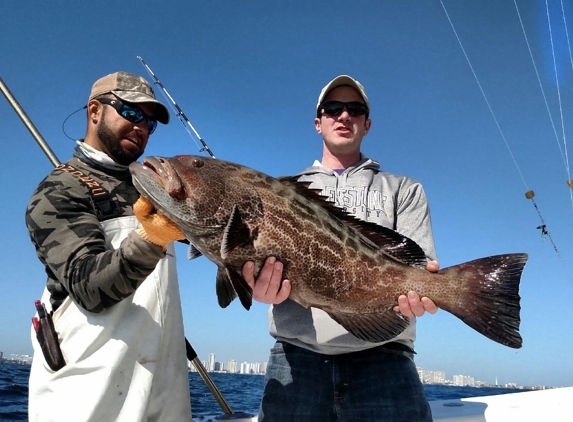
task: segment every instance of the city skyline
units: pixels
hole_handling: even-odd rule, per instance
[[[495,383],[490,383],[477,379],[475,375],[459,374],[454,374],[449,380],[445,371],[429,371],[417,366],[417,370],[421,381],[426,384],[436,384],[460,386],[491,386],[511,388],[528,388],[533,389],[554,388],[554,386],[540,385],[522,385],[515,382],[510,382],[499,384],[496,377]],[[216,353],[210,353],[208,359],[200,362],[208,372],[250,373],[242,371],[242,364],[256,365],[260,368],[266,368],[267,362],[262,363],[256,362],[250,362],[244,361],[241,365],[240,370],[234,372],[224,369],[213,369],[218,364],[225,363],[221,361],[216,361]],[[236,364],[236,360],[232,359],[227,362],[228,367],[232,361]],[[255,371],[254,374],[264,374],[264,371],[259,372]],[[190,361],[188,367],[193,368]],[[191,369],[194,373],[197,370]]]
[[[250,362],[244,361],[237,365],[238,360],[232,359],[227,361],[227,365],[226,368],[223,361],[216,361],[216,357],[215,353],[210,353],[208,360],[200,360],[203,367],[207,372],[223,372],[247,374],[263,374],[266,372],[267,362],[259,363],[261,362]],[[188,366],[191,372],[198,372],[190,360]]]
[[[419,377],[423,384],[432,384],[477,387],[497,387],[512,388],[537,389],[556,388],[555,386],[541,385],[524,385],[514,382],[509,382],[498,385],[497,376],[494,384],[478,380],[472,375],[455,374],[448,380],[446,372],[425,370],[420,367],[416,367]],[[236,360],[232,359],[227,361],[226,369],[223,361],[216,361],[216,353],[210,353],[207,360],[199,360],[204,369],[208,372],[222,372],[240,374],[263,375],[265,374],[268,362],[250,362],[244,361],[238,365]],[[33,356],[27,355],[10,354],[10,359],[3,358],[4,352],[0,351],[0,362],[7,360],[27,364],[31,364]],[[188,361],[188,368],[190,372],[198,372],[191,361]]]

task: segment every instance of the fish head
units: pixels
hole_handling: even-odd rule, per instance
[[[145,157],[142,163],[134,162],[129,167],[135,187],[143,197],[147,199],[159,210],[179,225],[181,229],[188,226],[199,227],[216,224],[217,216],[225,197],[225,173],[214,159],[199,156],[183,155],[169,158],[152,156]]]
[[[261,213],[257,194],[248,175],[249,169],[234,163],[206,157],[189,155],[180,155],[170,158],[151,156],[144,158],[142,163],[132,163],[129,167],[135,187],[143,197],[147,199],[159,210],[178,225],[191,241],[195,237],[221,232],[227,224],[236,206],[244,210],[245,216]]]

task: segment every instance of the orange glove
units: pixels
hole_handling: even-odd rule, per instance
[[[166,245],[174,241],[186,239],[184,235],[177,225],[154,207],[152,203],[143,197],[140,197],[133,206],[134,215],[143,226],[135,230],[140,236],[151,243],[162,247],[166,250]]]

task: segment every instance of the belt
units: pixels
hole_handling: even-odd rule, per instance
[[[417,353],[411,348],[401,343],[395,342],[389,342],[375,348],[371,350],[375,350],[378,349],[385,350],[383,349],[402,352],[408,352],[413,354]]]

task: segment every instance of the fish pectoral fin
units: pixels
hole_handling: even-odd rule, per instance
[[[232,287],[238,296],[243,306],[246,310],[249,310],[252,304],[252,289],[240,274],[230,267],[226,267],[225,271],[227,275],[227,279],[230,280]]]
[[[220,248],[220,254],[222,259],[226,259],[231,252],[237,247],[246,245],[251,241],[250,228],[243,223],[238,207],[234,205],[229,219],[223,233],[223,237]]]
[[[216,292],[218,300],[220,307],[225,308],[232,302],[237,295],[233,286],[229,279],[227,272],[224,268],[219,268],[217,273],[216,280]]]
[[[202,256],[202,254],[194,245],[190,243],[187,255],[188,259],[191,260],[195,259],[201,256]]]
[[[327,312],[330,316],[347,330],[359,339],[370,342],[383,342],[388,341],[394,338],[407,328],[409,324],[409,319],[390,308],[388,311],[375,313],[361,314],[334,312]]]

